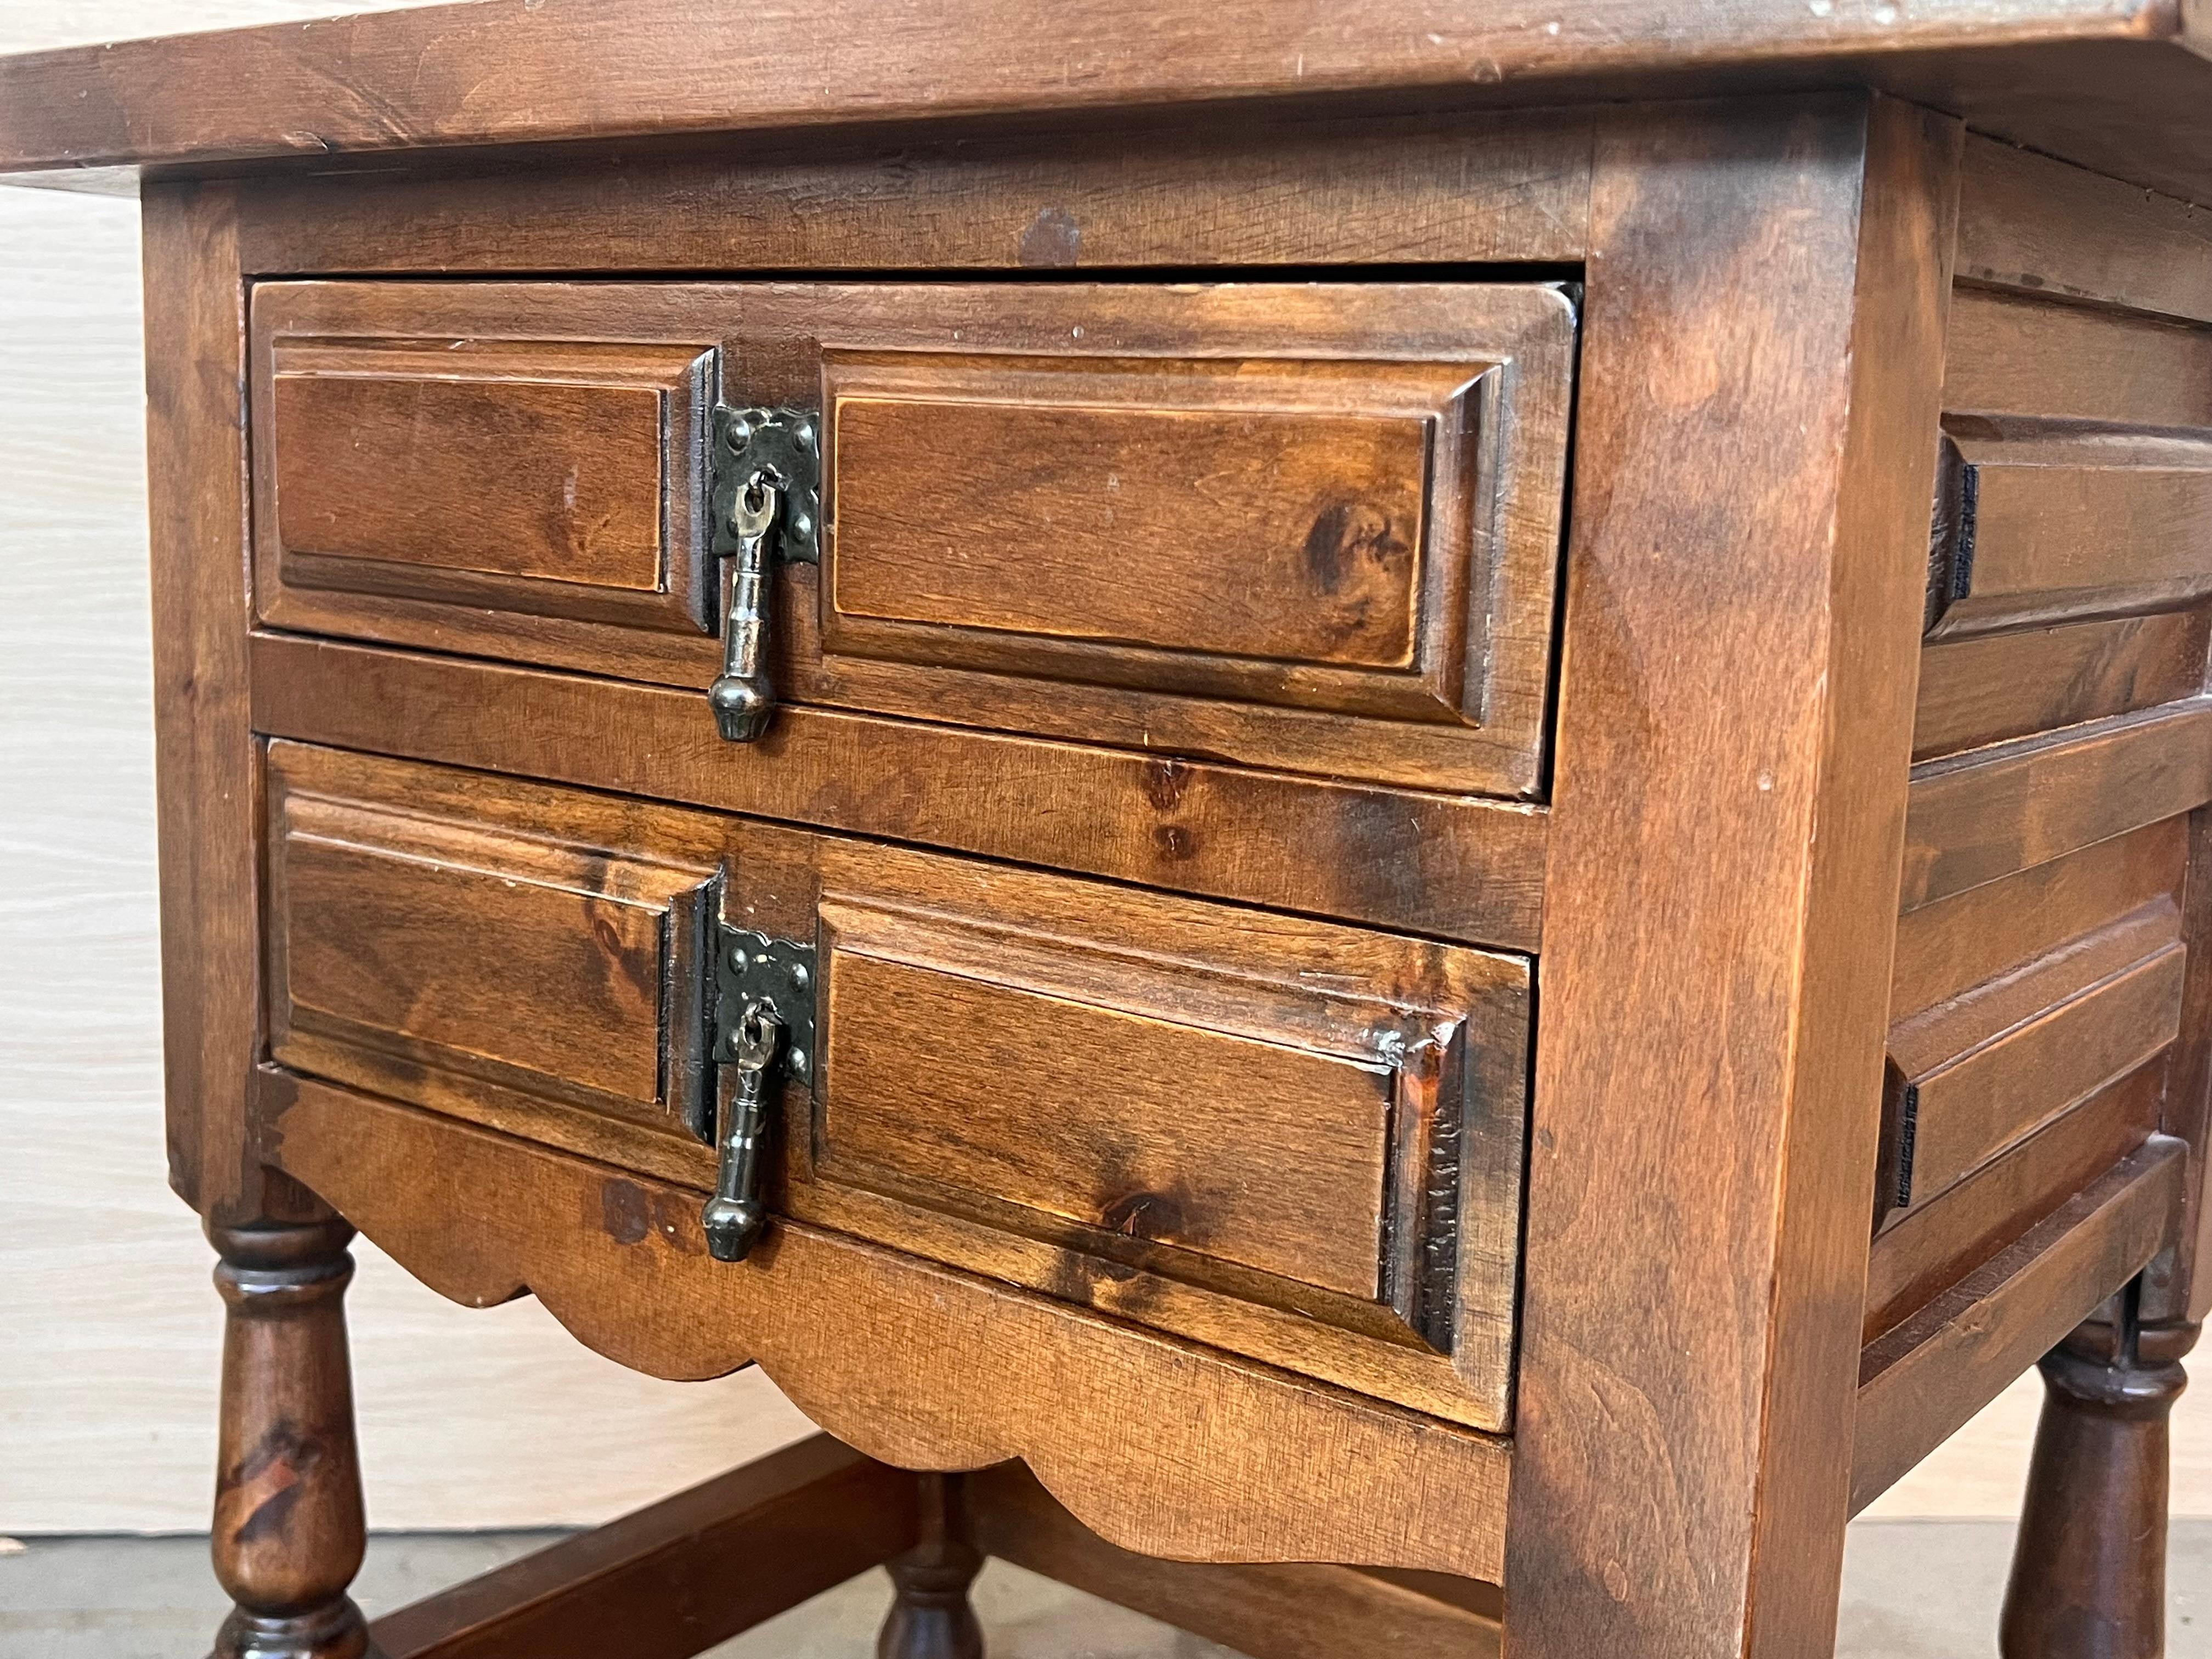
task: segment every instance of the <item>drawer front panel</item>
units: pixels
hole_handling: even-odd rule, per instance
[[[1571,300],[1554,287],[1522,284],[264,283],[255,294],[257,603],[266,623],[703,689],[723,668],[717,599],[728,579],[703,550],[712,487],[702,424],[712,403],[804,410],[818,430],[818,563],[771,562],[766,669],[780,701],[1459,792],[1530,796],[1541,778],[1575,327]]]
[[[831,1080],[820,1127],[823,1164],[919,1189],[1006,1202],[1136,1238],[1207,1252],[1248,1266],[1371,1300],[1377,1293],[1390,1089],[1382,1066],[1051,995],[1048,992],[878,958],[840,937],[829,969]],[[1218,1105],[1200,1115],[1171,1109],[1195,1097]]]
[[[689,348],[504,346],[495,343],[287,340],[271,354],[265,501],[275,512],[268,575],[284,586],[503,610],[700,635],[713,627],[713,605],[696,507],[702,490],[708,356]]]
[[[427,821],[409,814],[403,801],[362,803],[295,789],[280,768],[271,793],[271,1054],[283,1063],[380,1087],[428,1071],[670,1127],[699,1121],[711,1082],[700,964],[712,907],[713,869],[655,863],[465,823]]]
[[[1468,545],[1474,457],[1492,367],[1267,360],[963,359],[917,355],[826,363],[834,520],[823,603],[823,653],[1474,724],[1464,682],[1470,563],[1440,554]]]
[[[772,1210],[1483,1428],[1505,1421],[1516,1274],[1530,979],[1525,959],[692,812],[278,742],[270,747],[271,1057],[284,1065],[702,1189],[713,1183],[714,1156],[701,1137],[719,1085],[711,1060],[715,930],[737,927],[812,946],[813,1056],[772,1108]]]

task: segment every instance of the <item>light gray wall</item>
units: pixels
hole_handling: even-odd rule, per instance
[[[207,1277],[212,1256],[191,1214],[165,1187],[161,1113],[138,234],[135,200],[0,188],[0,1532],[203,1529],[212,1489],[219,1307]],[[356,1245],[361,1273],[349,1298],[371,1524],[386,1528],[476,1527],[599,1520],[782,1443],[806,1425],[757,1372],[703,1386],[665,1384],[625,1371],[571,1341],[534,1300],[471,1313],[435,1297],[372,1249]],[[318,0],[7,0],[0,7],[0,50],[328,14]]]
[[[204,1243],[162,1180],[136,203],[44,191],[0,190],[0,854],[8,875],[0,884],[0,1531],[195,1529],[204,1527],[211,1480],[218,1316]],[[570,1342],[534,1301],[477,1314],[450,1307],[365,1246],[350,1306],[372,1525],[387,1528],[472,1527],[595,1520],[782,1442],[804,1425],[757,1375],[684,1388],[634,1376]],[[325,15],[321,0],[8,0],[0,9],[0,50]],[[2035,1397],[2031,1378],[1885,1500],[1882,1513],[1996,1515],[2015,1508]],[[2212,1515],[2212,1389],[2198,1389],[2181,1407],[2176,1501],[2182,1512]]]

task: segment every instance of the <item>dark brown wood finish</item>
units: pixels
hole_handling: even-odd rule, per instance
[[[779,127],[863,120],[1071,112],[1326,95],[1465,104],[1864,83],[1955,112],[1979,128],[2133,179],[2203,196],[2209,155],[2192,117],[2204,98],[2203,28],[2186,9],[2129,0],[2019,0],[2000,10],[1948,0],[1901,12],[1843,8],[1822,15],[1781,0],[1733,0],[1680,16],[1610,1],[1566,12],[1522,3],[1468,17],[1421,0],[1387,0],[1348,21],[1340,9],[1310,0],[1146,15],[1091,3],[1065,9],[1042,33],[998,0],[969,0],[923,19],[872,0],[835,0],[771,39],[700,0],[488,0],[483,4],[235,33],[191,42],[68,49],[13,59],[1,88],[0,169],[178,163]]]
[[[2187,1162],[2182,1143],[2158,1135],[2071,1197],[2021,1237],[1864,1349],[1851,1470],[1851,1507],[1855,1512],[1873,1501],[2148,1264],[2166,1240]]]
[[[343,1595],[360,1530],[349,1439],[264,1528],[243,1447],[281,1422],[344,1437],[337,1208],[441,1291],[477,1304],[533,1290],[586,1342],[661,1376],[706,1376],[758,1358],[819,1421],[928,1483],[819,1447],[380,1626],[394,1652],[460,1656],[633,1640],[623,1610],[668,1585],[664,1650],[733,1631],[857,1565],[902,1553],[893,1659],[975,1652],[966,1583],[996,1548],[1268,1654],[1498,1650],[1497,1578],[1516,1652],[1796,1659],[1831,1638],[1844,1520],[2135,1275],[2129,1355],[2162,1366],[2212,1288],[2196,1273],[2212,1075],[2212,765],[2206,763],[2212,303],[2190,210],[1986,136],[2212,194],[2201,20],[2124,0],[1810,11],[1741,0],[1691,18],[1332,10],[1291,0],[1169,17],[1080,3],[1042,29],[985,0],[916,20],[881,0],[824,0],[796,42],[679,0],[495,3],[0,64],[1,160],[145,166],[173,1173],[235,1261],[223,1504],[236,1649],[337,1659],[368,1640]],[[772,575],[774,726],[738,749],[706,718],[724,594],[705,534],[707,410],[716,398],[821,409],[823,562]],[[726,921],[819,947],[811,1079],[769,1096],[769,1231],[742,1264],[704,1251],[714,926]],[[2027,1557],[2078,1557],[2062,1511],[2148,1535],[2157,1437],[2079,1388],[2052,1410]],[[2121,1551],[2014,1599],[2014,1653],[2148,1653],[2142,1559]],[[706,1534],[767,1566],[680,1589]],[[1664,105],[1649,94],[1809,88],[1820,95]]]
[[[2040,1360],[2046,1393],[2032,1458],[2027,1493],[2000,1630],[2003,1659],[2162,1659],[2165,1644],[2169,1417],[2187,1382],[2180,1361],[2197,1340],[2194,1325],[2145,1332],[2133,1291],[2121,1297],[2118,1320],[2090,1321]]]
[[[216,1638],[212,1659],[365,1659],[370,1651],[368,1627],[345,1591],[364,1557],[365,1528],[342,1297],[353,1273],[350,1227],[325,1211],[319,1219],[244,1227],[210,1224],[208,1231],[221,1256],[215,1277],[226,1306],[217,1483],[210,1543],[217,1578],[235,1604]]]
[[[1501,1601],[1494,1585],[1432,1574],[1376,1571],[1306,1564],[1229,1565],[1158,1560],[1119,1548],[1085,1528],[1019,1465],[1007,1464],[967,1477],[965,1486],[975,1541],[986,1553],[1261,1659],[1340,1659],[1352,1652],[1388,1653],[1395,1659],[1498,1659]]]
[[[2184,986],[2180,1036],[2169,1058],[2163,1127],[2191,1144],[2193,1165],[2172,1249],[2154,1261],[2143,1279],[2138,1319],[2154,1332],[2198,1324],[2212,1309],[2212,1204],[2207,1204],[2208,1160],[2212,1160],[2212,810],[2199,809],[2187,819],[2189,875],[2183,902],[2183,932],[2191,951],[2191,971]]]
[[[1528,796],[1540,780],[1574,326],[1568,295],[1530,284],[408,284],[267,283],[256,291],[257,610],[270,625],[700,688],[720,672],[698,462],[702,398],[817,412],[823,477],[820,564],[775,570],[769,671],[777,700],[1454,792]],[[375,495],[334,539],[331,495]],[[382,400],[337,420],[331,386]],[[331,422],[291,414],[310,394]]]
[[[2207,192],[2164,197],[1984,137],[1969,137],[1963,164],[1957,274],[1960,280],[2200,322],[2212,322],[2212,275],[2204,258],[2212,244],[2212,226],[2199,206]]]
[[[2033,736],[1922,765],[1914,773],[1903,887],[1903,907],[1909,910],[2197,808],[2212,797],[2212,702],[2193,698],[2142,713]]]
[[[878,1659],[984,1659],[983,1635],[967,1594],[985,1559],[969,1539],[963,1477],[927,1473],[920,1477],[920,1534],[914,1547],[889,1563],[895,1598],[878,1637]]]
[[[1872,1183],[1891,933],[1862,902],[1895,871],[1902,841],[1922,568],[1939,401],[1934,364],[1948,298],[1958,130],[1893,105],[1842,104],[1618,131],[1599,154],[1580,441],[1609,459],[1602,477],[1580,472],[1571,541],[1533,1128],[1522,1366],[1507,1574],[1509,1641],[1546,1652],[1802,1654],[1833,1640],[1866,1250],[1850,1237]]]
[[[1412,116],[1332,115],[1254,104],[1238,122],[1119,118],[1101,128],[916,128],[761,135],[744,142],[742,165],[732,165],[729,143],[566,155],[561,167],[519,168],[499,160],[437,168],[259,175],[240,185],[240,241],[246,268],[262,276],[634,273],[985,270],[1020,272],[1298,266],[1575,264],[1584,254],[1593,113],[1585,108]]]
[[[1540,806],[1305,779],[1089,744],[1053,744],[825,710],[784,709],[763,741],[741,750],[720,739],[696,693],[264,634],[253,641],[255,726],[266,733],[766,817],[1510,950],[1533,951],[1540,936],[1548,815]]]
[[[787,1100],[776,1150],[785,1179],[770,1207],[1490,1430],[1504,1426],[1510,1391],[1530,984],[1525,961],[1402,939],[281,743],[269,751],[270,1053],[281,1064],[684,1182],[710,1184],[712,1160],[690,1133],[707,1118],[704,1011],[714,920],[816,944],[814,1085]],[[549,1006],[568,1011],[556,1030],[527,1016]]]
[[[1088,1525],[1126,1548],[1222,1562],[1311,1559],[1414,1566],[1494,1581],[1501,1569],[1510,1451],[1506,1442],[1042,1298],[796,1221],[778,1225],[742,1265],[709,1259],[700,1225],[698,1193],[333,1085],[264,1073],[265,1157],[331,1201],[433,1289],[467,1305],[490,1306],[531,1291],[586,1345],[630,1367],[679,1381],[721,1375],[756,1359],[811,1419],[847,1443],[903,1468],[971,1470],[1019,1456]],[[1144,1420],[1146,1435],[1097,1435],[1097,1423]],[[450,1225],[459,1194],[468,1194],[469,1228]],[[547,1215],[582,1217],[588,1225],[548,1227]]]
[[[2043,732],[2147,709],[2202,691],[2212,631],[2204,609],[2191,611],[2072,623],[1933,644],[1923,653],[1915,732],[1915,762],[1926,761]]]
[[[240,384],[246,292],[239,263],[234,201],[222,185],[149,185],[144,204],[149,459],[154,608],[163,622],[153,633],[163,959],[163,1021],[170,1180],[180,1195],[210,1220],[311,1219],[315,1210],[267,1179],[246,1152],[246,1088],[258,1048],[258,898],[255,879],[258,763],[249,726],[246,637],[250,618],[244,574],[246,458]]]

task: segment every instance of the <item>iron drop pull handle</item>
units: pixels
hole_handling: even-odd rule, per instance
[[[753,743],[768,730],[776,700],[769,670],[769,580],[774,563],[817,562],[820,470],[815,418],[802,410],[720,407],[714,411],[711,544],[714,554],[735,559],[724,632],[724,670],[709,688],[708,699],[722,738],[732,742]]]
[[[732,742],[753,742],[766,730],[775,701],[766,664],[767,617],[763,607],[767,579],[767,546],[783,498],[781,491],[758,473],[739,493],[732,518],[738,544],[725,633],[724,672],[711,684],[708,696],[722,737]]]
[[[722,1124],[716,1189],[702,1208],[702,1221],[711,1257],[724,1263],[743,1261],[762,1234],[767,1216],[763,1192],[770,1085],[786,1027],[772,1004],[763,998],[748,1003],[732,1036],[737,1082]]]

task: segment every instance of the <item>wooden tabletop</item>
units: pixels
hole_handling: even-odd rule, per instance
[[[0,58],[0,173],[116,167],[169,168],[431,147],[448,149],[994,114],[1038,116],[1255,98],[1467,106],[1867,83],[1963,115],[1978,129],[2198,201],[2212,201],[2212,0],[478,0],[467,3]]]

